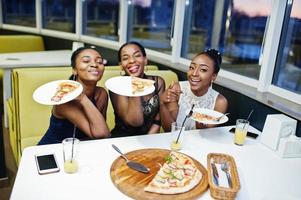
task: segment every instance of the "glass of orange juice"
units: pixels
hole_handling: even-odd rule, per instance
[[[249,121],[244,119],[237,119],[236,124],[234,139],[234,143],[237,145],[243,145],[245,142],[245,140],[247,133],[249,125]]]
[[[185,127],[183,127],[179,124],[177,122],[173,122],[172,124],[171,131],[171,141],[172,139],[171,146],[170,145],[171,149],[171,150],[178,151],[182,149],[183,145],[184,133]],[[182,131],[180,137],[179,136],[180,131]]]
[[[64,165],[64,170],[65,172],[70,174],[75,173],[78,171],[78,163],[79,145],[80,141],[76,138],[67,138],[63,140],[63,147]]]

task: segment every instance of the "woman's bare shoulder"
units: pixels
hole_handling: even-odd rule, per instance
[[[105,92],[107,95],[107,91],[104,87],[98,86],[96,86],[96,92],[100,93]]]
[[[104,99],[102,98],[108,99],[108,92],[102,87],[97,86],[96,89],[95,93],[95,97],[98,99]]]
[[[217,97],[215,106],[215,110],[220,111],[218,112],[223,112],[223,113],[227,111],[228,105],[228,100],[221,94],[220,93]]]
[[[227,98],[221,94],[218,94],[217,98],[217,102],[218,101],[223,104],[227,104],[228,102]]]

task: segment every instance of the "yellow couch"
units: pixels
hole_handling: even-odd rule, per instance
[[[14,69],[12,75],[12,91],[12,99],[9,99],[7,103],[7,107],[11,107],[11,113],[8,113],[8,119],[13,121],[8,123],[9,127],[10,141],[11,145],[17,164],[20,158],[22,150],[26,147],[36,144],[48,127],[45,122],[49,122],[49,118],[51,110],[51,106],[47,106],[41,105],[32,100],[32,94],[36,88],[45,83],[53,80],[66,79],[70,76],[71,72],[71,67],[65,67],[59,68],[45,68],[45,71],[40,68]]]
[[[0,53],[6,53],[19,52],[38,51],[44,51],[45,49],[43,39],[41,36],[29,35],[0,35]]]
[[[45,68],[34,68],[14,69],[12,75],[13,87],[12,98],[7,103],[7,108],[9,108],[9,118],[10,140],[14,155],[18,164],[22,152],[25,147],[36,145],[37,143],[46,131],[49,125],[49,120],[51,113],[51,106],[40,105],[32,99],[32,94],[36,88],[50,81],[61,79],[68,79],[72,72],[71,67],[49,67]],[[148,70],[146,74],[159,75],[165,80],[167,86],[173,81],[177,81],[178,79],[177,74],[169,70]],[[104,87],[105,81],[112,77],[121,75],[119,74],[119,70],[109,70],[111,67],[106,67],[103,77],[99,82],[98,85]],[[112,106],[110,100],[107,111],[107,121],[110,131],[114,126],[114,115]]]
[[[0,53],[9,53],[20,52],[39,51],[43,51],[45,50],[43,38],[41,36],[29,35],[0,35]],[[3,70],[0,70],[0,80],[1,82],[0,87],[0,91],[4,91],[2,89],[3,74]],[[2,104],[2,94],[0,99]]]
[[[19,52],[40,51],[44,51],[45,49],[43,38],[41,36],[29,35],[0,35],[0,53],[12,53]],[[18,150],[16,144],[17,139],[16,136],[16,129],[13,115],[15,112],[12,99],[10,99],[5,105],[8,111],[9,115],[9,134],[12,150],[15,156],[16,155],[18,154]],[[0,89],[1,93],[0,102],[1,106],[3,103],[2,94],[3,88],[2,90],[3,84],[2,85],[3,77],[3,71],[4,70],[0,69]]]

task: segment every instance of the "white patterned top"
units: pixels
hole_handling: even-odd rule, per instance
[[[182,93],[178,102],[179,108],[178,114],[177,117],[177,123],[182,124],[184,120],[188,110],[190,110],[193,104],[195,104],[194,108],[199,108],[214,109],[216,101],[216,99],[219,93],[210,87],[207,92],[207,93],[202,96],[197,96],[193,94],[190,88],[190,85],[188,81],[181,81],[179,82]],[[185,123],[185,130],[188,130],[195,129],[195,121],[191,119],[188,118]]]

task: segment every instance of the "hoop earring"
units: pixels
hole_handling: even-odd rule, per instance
[[[124,70],[120,70],[120,75],[123,76],[126,74]]]

